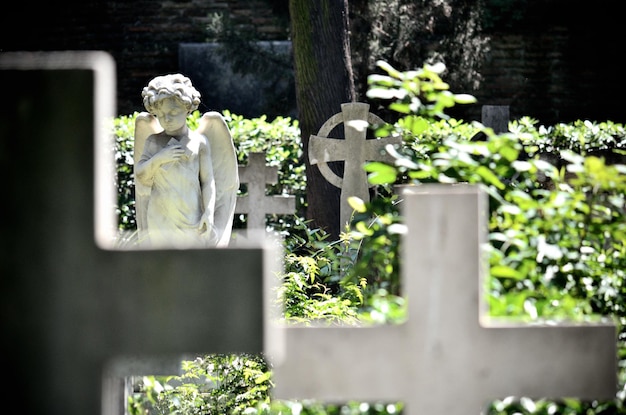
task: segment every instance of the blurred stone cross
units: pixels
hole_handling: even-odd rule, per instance
[[[489,320],[483,298],[485,266],[480,246],[485,240],[487,201],[484,193],[469,185],[423,185],[403,192],[403,212],[408,230],[402,242],[402,293],[408,300],[408,320],[402,324],[359,327],[318,327],[284,326],[270,354],[274,359],[274,395],[280,399],[310,399],[329,402],[365,401],[370,402],[405,402],[405,414],[478,415],[490,401],[505,397],[554,398],[574,397],[583,400],[611,400],[615,398],[617,379],[616,328],[613,324],[591,323],[516,324]]]
[[[309,160],[312,165],[317,165],[324,178],[335,186],[341,189],[340,208],[340,229],[349,222],[352,211],[348,203],[348,197],[357,196],[366,202],[370,200],[367,174],[363,167],[367,161],[382,161],[393,162],[393,158],[384,151],[386,144],[401,144],[401,137],[390,137],[378,139],[367,139],[368,126],[384,123],[381,118],[369,112],[369,104],[354,102],[341,104],[341,111],[330,118],[323,124],[317,135],[311,135],[309,142]],[[341,123],[344,124],[345,139],[329,138],[331,131]],[[339,177],[326,163],[344,161],[343,177]]]
[[[265,153],[261,152],[255,152],[248,155],[248,164],[245,166],[239,166],[239,175],[240,183],[247,183],[247,195],[242,196],[238,196],[235,211],[236,214],[247,214],[247,227],[248,231],[265,230],[267,214],[295,214],[295,197],[291,195],[266,195],[266,184],[276,184],[278,181],[278,166],[267,166]]]
[[[266,247],[172,250],[121,250],[115,239],[117,233],[113,125],[115,86],[115,63],[105,52],[0,53],[0,75],[7,94],[0,111],[0,148],[6,180],[3,190],[6,198],[0,255],[2,333],[7,341],[2,341],[3,374],[11,380],[3,392],[20,405],[20,413],[48,415],[122,414],[125,404],[120,400],[124,376],[131,374],[161,374],[168,367],[178,370],[183,356],[206,353],[261,353],[264,345],[264,276],[270,271],[275,255]],[[156,366],[123,367],[137,357],[139,362],[154,361]],[[132,373],[135,368],[149,373]]]

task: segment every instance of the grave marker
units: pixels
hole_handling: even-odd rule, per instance
[[[347,201],[350,196],[357,196],[366,202],[370,200],[369,193],[369,185],[366,171],[362,168],[367,161],[380,161],[393,162],[393,158],[384,151],[384,147],[388,144],[400,145],[401,137],[390,137],[379,139],[366,139],[367,125],[381,124],[384,122],[379,117],[369,112],[369,104],[353,102],[341,104],[341,112],[334,115],[323,124],[317,135],[311,135],[309,143],[309,160],[312,165],[317,165],[323,176],[334,186],[341,188],[340,215],[340,229],[349,222],[352,210]],[[338,177],[326,163],[344,161],[344,170],[343,177]],[[333,129],[343,123],[344,125],[345,139],[339,139],[328,137]]]
[[[248,194],[237,198],[235,214],[247,214],[247,228],[249,231],[260,230],[265,230],[267,214],[295,214],[295,197],[290,195],[286,196],[280,195],[266,195],[266,184],[276,184],[278,181],[278,167],[274,166],[266,166],[266,162],[265,153],[251,153],[248,157],[248,164],[245,166],[239,166],[239,173],[240,183],[247,183]]]
[[[475,187],[467,185],[424,185],[405,191],[403,206],[408,232],[402,244],[402,281],[404,294],[409,300],[408,320],[405,324],[367,327],[282,327],[285,344],[276,342],[273,348],[275,396],[281,399],[311,399],[336,402],[357,401],[406,402],[406,415],[420,413],[437,415],[478,414],[489,401],[510,396],[544,398],[576,397],[585,400],[615,398],[617,378],[616,329],[613,324],[509,324],[490,321],[484,314],[481,244],[485,239],[486,196]]]
[[[509,106],[501,105],[484,105],[482,108],[481,121],[484,126],[492,128],[496,134],[500,134],[509,132],[509,128],[508,126],[510,119],[510,113]]]
[[[113,59],[103,52],[55,52],[47,53],[0,53],[0,78],[10,99],[3,100],[0,116],[0,150],[5,171],[6,219],[1,240],[1,325],[4,338],[2,349],[4,375],[11,380],[3,391],[23,413],[49,415],[120,414],[123,368],[114,368],[119,359],[139,357],[179,365],[182,356],[194,353],[257,353],[263,351],[264,321],[263,293],[268,287],[261,281],[274,265],[269,248],[259,246],[235,249],[134,251],[114,251],[111,239],[116,202],[112,167],[113,153],[110,120],[114,112],[115,72]]]

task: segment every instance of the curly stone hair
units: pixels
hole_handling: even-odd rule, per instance
[[[200,94],[193,86],[189,78],[181,74],[170,74],[168,75],[158,76],[152,79],[142,92],[143,102],[144,106],[148,112],[154,114],[159,104],[163,99],[168,98],[175,97],[181,101],[185,106],[189,113],[197,109],[200,103]]]

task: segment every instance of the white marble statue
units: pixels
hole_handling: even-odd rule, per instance
[[[146,246],[158,248],[227,246],[230,239],[239,182],[237,160],[231,134],[222,115],[217,112],[207,112],[200,119],[198,128],[193,130],[188,127],[187,120],[189,114],[198,108],[201,94],[192,86],[190,79],[180,74],[157,76],[144,88],[142,94],[144,106],[148,112],[137,114],[135,126],[135,163],[136,213],[140,242]]]

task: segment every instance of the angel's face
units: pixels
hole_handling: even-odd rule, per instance
[[[174,134],[180,130],[185,126],[188,113],[186,108],[182,102],[177,99],[172,97],[161,100],[155,111],[155,114],[159,122],[167,134]]]

